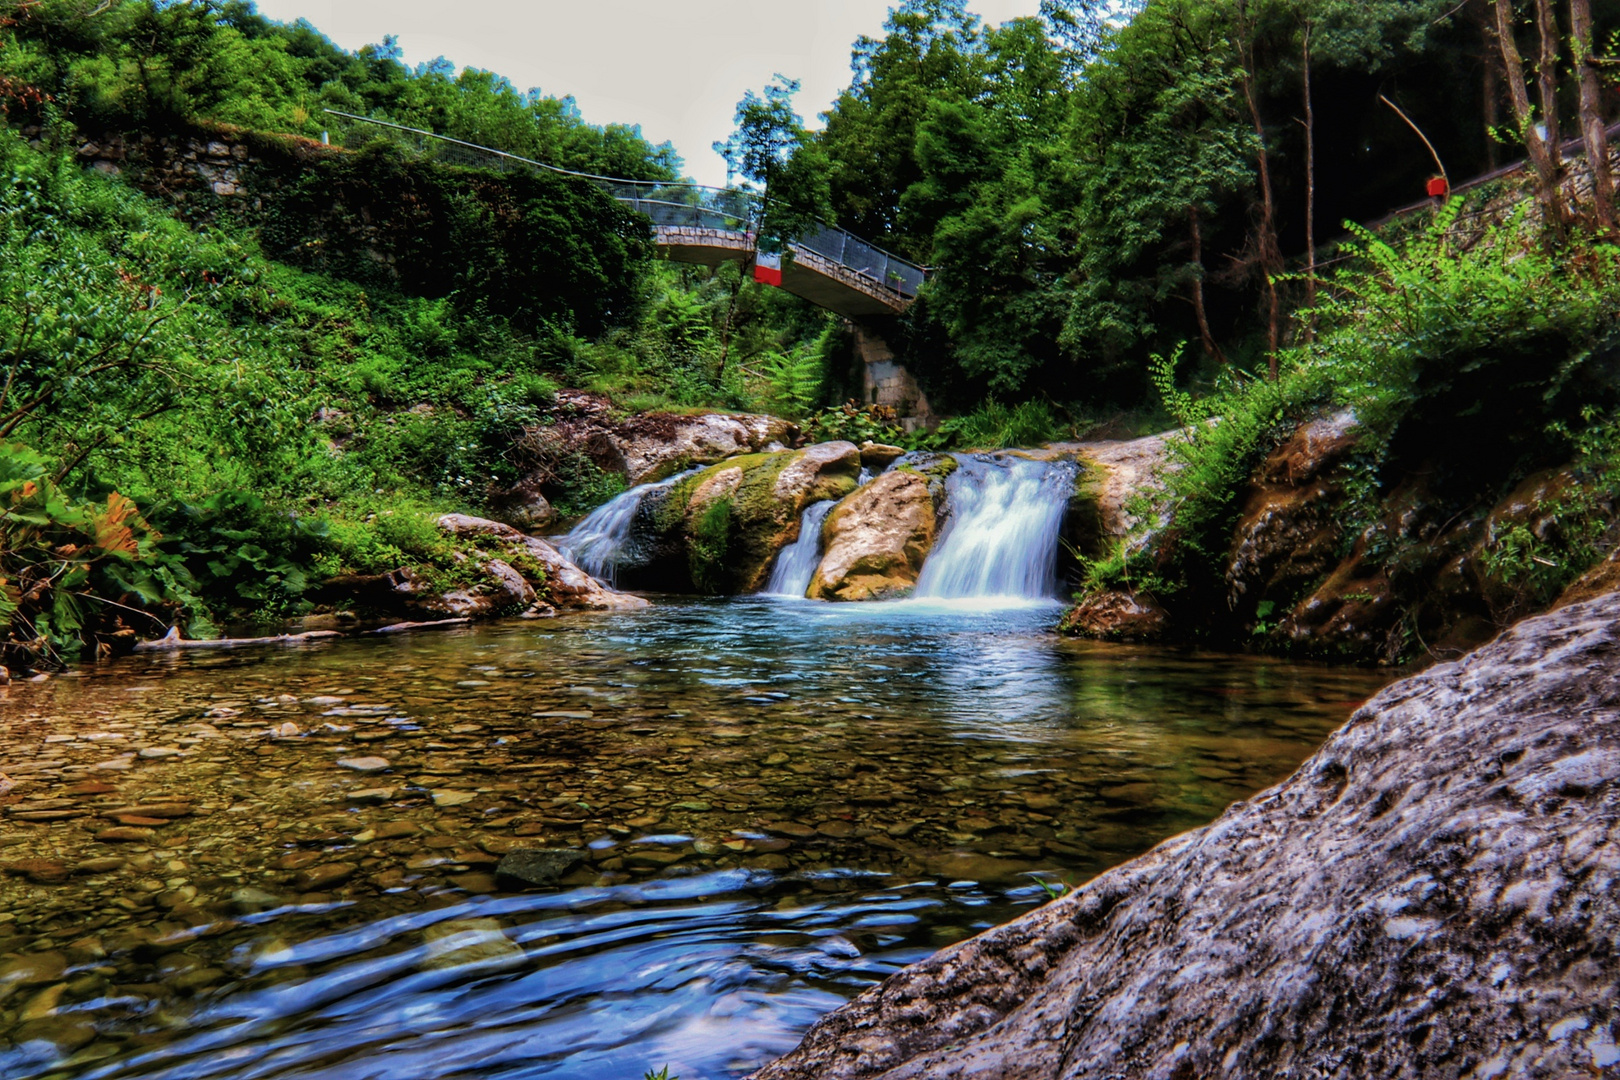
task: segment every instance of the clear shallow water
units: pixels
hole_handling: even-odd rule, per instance
[[[0,805],[0,1077],[638,1077],[667,1063],[685,1080],[732,1077],[791,1047],[814,1018],[900,966],[1046,900],[1031,871],[1077,883],[1283,777],[1384,680],[1380,674],[1069,642],[1050,635],[1054,605],[838,604],[761,599],[665,602],[644,614],[571,618],[290,649],[128,659],[69,678],[0,690],[0,769],[15,784]],[[590,856],[555,892],[504,892],[492,876],[500,852],[524,847],[584,849]],[[338,764],[380,757],[381,772]]]

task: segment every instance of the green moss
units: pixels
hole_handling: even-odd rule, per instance
[[[928,483],[930,494],[937,512],[946,499],[946,480],[961,466],[956,458],[948,453],[910,455],[897,466],[898,470],[922,476]]]
[[[722,592],[728,578],[727,559],[732,540],[733,516],[733,501],[729,496],[717,500],[704,510],[693,525],[688,546],[688,561],[692,582],[702,593],[715,594]]]

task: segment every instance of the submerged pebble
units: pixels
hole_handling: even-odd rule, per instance
[[[229,1022],[209,1004],[369,968],[443,980],[452,998],[489,974],[567,966],[583,1007],[633,1011],[678,991],[740,1009],[785,1010],[794,1028],[886,971],[896,958],[957,940],[1046,896],[1028,871],[1078,881],[1286,775],[1380,678],[1241,657],[1220,659],[1221,683],[1244,688],[1209,705],[1210,660],[1057,640],[1046,633],[1044,613],[953,622],[941,616],[739,601],[728,605],[671,603],[625,621],[585,617],[495,625],[462,635],[332,644],[322,649],[132,657],[44,685],[7,688],[7,738],[0,752],[0,1045],[47,1047],[28,1069],[45,1075],[50,1055],[74,1055],[62,1072],[162,1048]],[[566,919],[623,918],[646,916],[647,965],[590,964],[616,937],[549,952],[543,943],[587,934]],[[373,1036],[340,1024],[327,1038],[293,992],[281,1025],[309,1041],[302,1054],[364,1054]],[[399,1002],[403,1038],[443,1036],[456,1022]],[[706,949],[681,946],[681,919],[699,920],[715,965],[699,970]],[[479,904],[555,904],[493,919]],[[198,1076],[221,1076],[223,1059],[190,1063]],[[703,990],[737,978],[741,996]],[[682,975],[634,982],[661,965]],[[848,916],[817,914],[830,896]],[[759,922],[749,911],[781,912],[782,922]],[[709,893],[735,897],[710,911]]]

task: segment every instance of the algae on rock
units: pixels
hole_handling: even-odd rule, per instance
[[[797,540],[802,512],[810,503],[843,497],[856,489],[860,463],[859,450],[849,442],[815,444],[802,450],[743,455],[717,463],[678,481],[646,508],[638,528],[647,535],[641,544],[651,555],[633,576],[670,589],[694,588],[709,594],[749,593],[764,587],[777,552]]]

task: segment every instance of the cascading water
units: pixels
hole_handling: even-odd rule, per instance
[[[1071,462],[1040,462],[1006,454],[956,456],[960,466],[947,481],[949,521],[922,568],[913,596],[920,599],[1005,599],[1034,600],[1056,597],[1056,557],[1062,522],[1078,466]]]
[[[698,470],[692,469],[655,483],[639,485],[617,496],[593,511],[564,536],[551,538],[560,552],[591,576],[612,587],[616,587],[619,567],[625,563],[638,510],[650,494],[667,490],[680,480]]]
[[[835,499],[812,503],[803,511],[798,539],[778,553],[769,582],[763,592],[767,595],[804,597],[821,557],[821,534],[823,522],[836,503]]]

